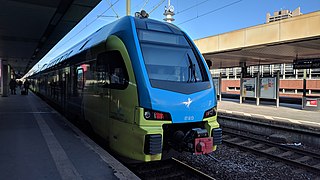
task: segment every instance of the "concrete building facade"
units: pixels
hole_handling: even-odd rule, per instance
[[[289,18],[297,16],[302,15],[301,10],[300,12],[300,7],[299,7],[294,10],[295,11],[285,10],[275,11],[272,16],[270,13],[267,13],[266,18],[266,23],[278,21],[280,20]]]
[[[213,65],[211,72],[213,77],[218,77],[221,72],[222,78],[222,93],[228,93],[239,94],[240,90],[240,83],[241,65],[245,64],[249,76],[256,77],[257,73],[262,77],[275,76],[278,70],[280,73],[280,95],[284,96],[301,97],[303,90],[303,81],[304,69],[293,69],[293,60],[300,58],[320,58],[320,11],[304,14],[300,12],[299,6],[295,11],[283,10],[275,12],[272,17],[269,12],[267,15],[267,23],[203,38],[194,41],[206,60],[210,60]],[[306,69],[307,79],[307,95],[320,96],[320,68],[318,69]]]

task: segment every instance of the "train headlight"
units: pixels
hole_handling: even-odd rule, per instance
[[[150,119],[151,115],[150,111],[146,111],[145,110],[144,115],[146,119]]]
[[[217,111],[216,107],[214,107],[206,111],[205,112],[203,118],[208,118],[216,115]]]
[[[144,118],[147,120],[158,120],[171,121],[171,115],[169,113],[157,111],[152,110],[148,109],[145,109],[144,112]]]

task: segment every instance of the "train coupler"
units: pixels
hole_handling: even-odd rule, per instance
[[[202,138],[196,138],[194,142],[195,147],[194,148],[195,152],[193,153],[196,155],[203,154],[207,154],[212,152],[213,142],[213,138],[211,137],[206,137]]]

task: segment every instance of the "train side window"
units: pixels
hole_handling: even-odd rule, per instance
[[[105,81],[107,86],[113,89],[123,89],[127,88],[129,80],[129,79],[126,67],[123,59],[120,52],[118,51],[110,51],[103,53],[98,56],[97,67],[97,72],[100,71],[100,67],[101,68],[105,70],[100,76],[106,79]]]
[[[111,84],[111,88],[118,89],[123,89],[127,88],[129,80],[129,79],[126,67],[124,61],[124,60],[120,52],[118,51],[109,51],[108,54],[109,59],[108,62],[110,69],[111,79],[110,77]]]
[[[96,77],[97,83],[99,87],[109,87],[110,83],[109,76],[109,70],[107,60],[107,53],[100,53],[97,58],[96,73]]]
[[[83,89],[84,85],[84,73],[83,68],[78,68],[77,71],[77,88],[79,89]]]

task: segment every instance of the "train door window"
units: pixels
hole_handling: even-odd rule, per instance
[[[95,65],[95,61],[91,61],[91,62],[82,65],[84,70],[84,86],[87,87],[93,87],[95,85],[94,74]]]
[[[77,88],[79,89],[83,89],[86,84],[87,81],[87,86],[88,84],[89,86],[92,79],[92,73],[90,64],[81,64],[81,65],[77,67]]]
[[[83,68],[79,67],[78,66],[77,73],[77,88],[79,89],[83,89],[84,85],[84,72]]]

